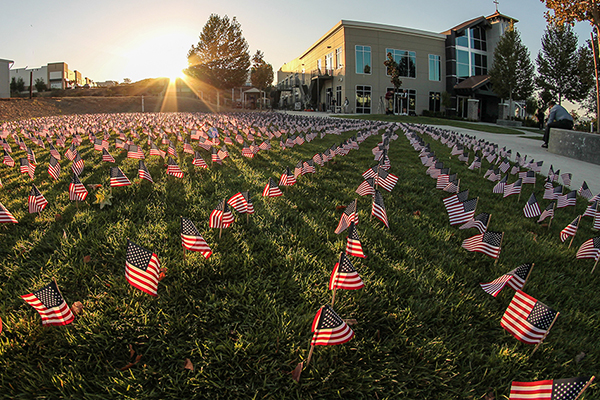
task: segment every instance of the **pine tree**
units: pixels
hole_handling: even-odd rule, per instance
[[[534,85],[533,81],[534,67],[530,59],[529,51],[522,43],[518,32],[512,23],[506,31],[498,43],[494,51],[494,59],[492,67],[489,71],[490,79],[494,92],[502,98],[508,98],[511,105],[513,100],[525,100],[533,93]]]
[[[198,44],[190,49],[188,53],[188,65],[187,74],[220,90],[224,90],[243,85],[246,81],[250,64],[250,57],[248,51],[248,44],[242,34],[241,26],[234,17],[231,21],[226,15],[222,18],[215,14],[211,14],[200,35]]]
[[[265,91],[273,84],[274,74],[272,65],[265,62],[264,59],[264,54],[260,50],[256,50],[258,51],[253,55],[252,60],[252,67],[250,71],[250,77],[252,85],[260,89],[261,90]]]
[[[541,42],[542,46],[536,60],[539,75],[535,80],[537,88],[543,91],[547,91],[557,98],[559,104],[565,99],[572,101],[581,101],[587,94],[594,80],[588,78],[594,71],[588,67],[592,60],[585,47],[578,49],[578,39],[569,24],[550,26],[545,32]]]

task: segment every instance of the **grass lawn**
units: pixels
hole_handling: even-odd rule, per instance
[[[364,171],[376,164],[370,151],[381,140],[382,129],[344,157],[337,157],[312,174],[302,176],[278,198],[263,198],[260,193],[270,176],[277,180],[284,170],[358,133],[352,130],[281,151],[278,144],[250,159],[242,157],[239,144],[228,146],[231,156],[221,165],[210,165],[210,153],[200,150],[210,168],[198,170],[175,137],[183,180],[166,175],[165,161],[155,156],[145,159],[155,184],[137,179],[138,162],[115,150],[113,130],[110,150],[120,168],[134,184],[112,189],[112,204],[101,209],[94,202],[94,191],[78,206],[67,198],[71,164],[63,158],[61,179],[54,183],[47,174],[48,151],[32,145],[39,161],[34,182],[50,203],[38,217],[26,211],[31,178],[18,172],[18,158],[26,155],[9,139],[17,165],[12,168],[0,164],[0,201],[20,222],[0,225],[0,316],[5,326],[0,336],[0,397],[9,398],[162,399],[166,398],[267,399],[363,398],[368,399],[507,399],[511,382],[566,378],[597,373],[599,363],[600,271],[590,274],[594,261],[574,258],[579,245],[596,234],[590,218],[584,217],[570,249],[559,240],[559,232],[588,206],[580,197],[576,206],[558,210],[550,228],[523,216],[522,208],[534,190],[542,209],[546,206],[540,177],[536,186],[526,185],[520,200],[491,193],[494,185],[450,156],[449,148],[424,136],[438,156],[461,180],[461,189],[470,189],[470,198],[479,197],[477,211],[492,213],[490,230],[506,232],[498,262],[482,254],[461,249],[461,241],[479,232],[450,226],[441,200],[449,194],[439,191],[401,130],[390,146],[391,172],[400,178],[393,192],[382,192],[390,228],[370,216],[371,197],[358,197],[359,233],[366,259],[350,257],[366,287],[356,291],[338,290],[334,309],[344,319],[356,319],[352,341],[338,346],[317,346],[298,384],[291,379],[291,370],[308,356],[312,321],[319,307],[331,302],[328,280],[346,242],[346,233],[333,234],[344,207],[354,200]],[[560,312],[557,322],[536,353],[501,328],[500,321],[515,291],[507,287],[495,298],[481,290],[479,282],[489,282],[528,261],[536,264],[523,291]],[[69,326],[41,327],[39,315],[19,297],[50,283],[55,278],[67,303],[82,302],[85,310]],[[124,276],[127,239],[155,253],[167,271],[155,298],[129,285]],[[256,212],[248,218],[236,214],[236,222],[218,238],[218,230],[208,228],[209,215],[221,200],[249,189]],[[191,219],[213,250],[210,259],[188,252],[184,261],[180,235],[180,215]],[[82,182],[109,185],[109,167],[85,137],[80,151],[85,163]],[[598,398],[598,388],[594,383],[582,398]],[[194,370],[183,369],[186,358],[192,362]]]

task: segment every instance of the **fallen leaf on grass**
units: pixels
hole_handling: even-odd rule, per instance
[[[158,281],[160,281],[165,278],[167,270],[165,267],[163,267],[160,269],[160,273],[159,276]]]
[[[141,355],[137,355],[133,361],[128,363],[123,367],[119,368],[120,371],[124,371],[132,367],[138,363],[141,359],[142,355],[140,354]],[[135,350],[134,352],[133,348],[131,344],[129,346],[130,356],[130,360],[135,354]]]
[[[493,392],[489,392],[484,398],[484,400],[495,400],[495,396]]]
[[[78,315],[83,311],[83,307],[84,308],[82,303],[78,301],[77,301],[73,303],[71,307],[71,310],[74,315]]]
[[[188,369],[189,370],[194,371],[194,367],[192,363],[189,359],[186,358],[184,366],[184,369]]]
[[[340,206],[336,206],[336,210],[342,210],[346,209],[346,206],[342,206],[344,205]]]
[[[299,382],[300,378],[303,368],[303,362],[300,362],[292,372],[292,379],[297,382]]]
[[[91,261],[91,256],[89,255],[85,255],[83,259],[84,263],[87,263]]]
[[[586,355],[586,353],[582,352],[581,352],[575,357],[575,361],[577,364],[583,360],[583,359]]]
[[[413,215],[418,216],[422,215],[420,214],[422,213],[418,210],[414,212]]]
[[[55,217],[55,221],[59,221],[62,220],[62,215],[60,214],[56,214]]]
[[[343,320],[346,324],[351,325],[355,325],[357,324],[357,320],[355,319],[345,319]]]

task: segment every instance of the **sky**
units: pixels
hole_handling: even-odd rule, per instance
[[[238,19],[252,56],[258,49],[264,52],[265,59],[276,71],[285,63],[297,57],[342,19],[386,24],[435,32],[441,32],[473,18],[494,14],[496,6],[492,0],[422,0],[418,1],[396,0],[381,0],[374,2],[353,0],[339,1],[306,0],[302,2],[263,0],[229,0],[220,2],[203,0],[117,0],[88,1],[7,0],[3,2],[0,17],[0,58],[14,61],[13,68],[38,67],[54,62],[66,62],[71,70],[76,70],[95,81],[115,80],[121,83],[126,77],[135,82],[146,78],[175,77],[187,66],[187,51],[198,42],[200,32],[212,13]],[[501,13],[519,21],[516,25],[524,44],[528,47],[533,60],[541,49],[540,41],[546,27],[544,3],[538,0],[498,0],[498,8]],[[584,22],[576,24],[575,30],[581,44],[590,37],[590,25]]]

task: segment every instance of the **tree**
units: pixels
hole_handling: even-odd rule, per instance
[[[252,58],[252,67],[250,71],[250,77],[252,85],[260,89],[261,90],[266,91],[272,84],[274,77],[273,67],[269,64],[264,61],[264,54],[258,49]]]
[[[578,39],[570,25],[552,25],[546,30],[542,39],[542,47],[537,57],[538,75],[535,80],[536,85],[540,90],[549,92],[557,99],[559,104],[565,99],[572,101],[580,101],[585,98],[593,82],[590,78],[593,73],[593,69],[589,67],[592,63],[591,52],[584,47],[577,49]]]
[[[600,3],[596,0],[540,0],[550,11],[545,12],[545,16],[548,22],[556,24],[568,24],[572,25],[576,22],[588,21],[595,29],[596,36],[595,40],[596,44],[600,44]],[[597,78],[594,79],[596,90],[596,114],[600,116],[600,86]],[[596,65],[598,60],[598,54],[597,51],[594,60]],[[596,126],[600,134],[600,123]]]
[[[131,84],[131,82],[132,82],[130,78],[124,78],[123,80],[123,84]]]
[[[386,67],[387,75],[390,76],[390,80],[396,91],[401,87],[402,81],[399,79],[400,75],[400,68],[397,62],[395,61],[391,52],[388,52],[387,57],[383,64]],[[404,75],[407,76],[409,75]]]
[[[509,27],[499,41],[494,51],[494,59],[492,67],[489,71],[490,79],[494,92],[500,97],[509,99],[510,108],[513,100],[526,100],[533,92],[534,87],[533,80],[534,68],[527,49],[522,43],[518,32],[511,23]]]
[[[242,34],[241,26],[234,17],[231,21],[226,15],[222,18],[215,14],[211,14],[200,35],[198,44],[190,49],[187,56],[189,66],[187,70],[187,74],[204,82],[219,90],[224,90],[243,85],[246,81],[250,64],[250,57],[248,51],[248,45]]]
[[[47,86],[45,82],[42,78],[37,78],[34,85],[38,93],[39,92],[43,92],[47,90]]]

